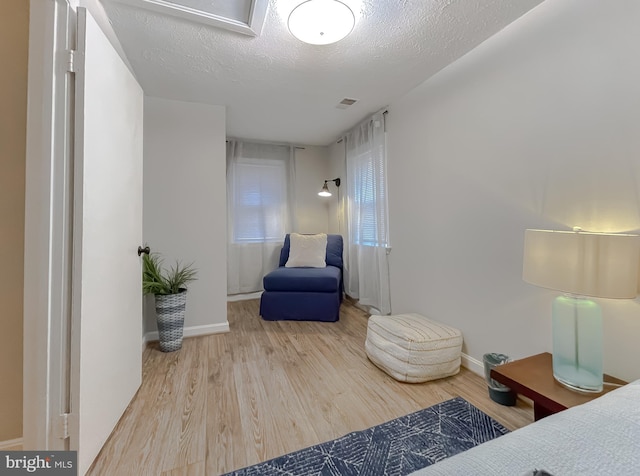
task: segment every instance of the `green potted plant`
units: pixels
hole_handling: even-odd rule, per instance
[[[153,294],[155,298],[156,317],[159,333],[160,351],[165,352],[172,352],[180,349],[182,345],[184,321],[186,306],[187,285],[196,279],[197,270],[193,268],[193,263],[186,265],[181,265],[178,261],[168,269],[164,268],[161,256],[157,253],[152,253],[143,256],[143,269],[142,286],[144,294]]]

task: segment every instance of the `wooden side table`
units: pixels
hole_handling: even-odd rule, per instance
[[[582,393],[570,390],[556,381],[553,376],[552,357],[551,353],[543,353],[494,367],[491,371],[491,378],[509,387],[515,392],[531,399],[534,404],[534,417],[536,421],[544,417],[592,400],[628,382],[606,375],[604,381],[615,385],[605,385],[603,391],[599,393]]]

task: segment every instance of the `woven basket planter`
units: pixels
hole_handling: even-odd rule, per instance
[[[171,352],[179,350],[182,345],[187,292],[185,290],[177,294],[167,295],[155,295],[155,301],[156,313],[159,336],[160,350],[163,352]]]

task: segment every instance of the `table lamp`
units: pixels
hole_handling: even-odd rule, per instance
[[[581,232],[580,228],[573,231],[559,231],[526,229],[525,234],[523,268],[523,278],[525,282],[566,293],[554,299],[552,307],[553,347],[553,373],[556,380],[570,389],[583,392],[601,392],[603,387],[603,363],[602,312],[599,304],[585,296],[620,299],[634,299],[638,292],[638,276],[640,252],[640,235]]]

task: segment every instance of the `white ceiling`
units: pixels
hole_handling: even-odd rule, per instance
[[[341,0],[352,7],[357,16],[356,27],[346,39],[332,45],[314,46],[302,43],[290,34],[286,25],[287,14],[300,0],[270,0],[262,27],[250,25],[257,36],[227,29],[211,23],[203,23],[139,7],[140,0],[102,0],[114,30],[133,68],[147,95],[187,101],[223,105],[227,106],[227,134],[232,137],[310,145],[327,145],[368,115],[384,107],[472,49],[541,2],[536,0]],[[210,6],[214,12],[248,18],[247,0],[168,0],[199,8]],[[357,99],[356,104],[346,109],[336,107],[343,98]]]

